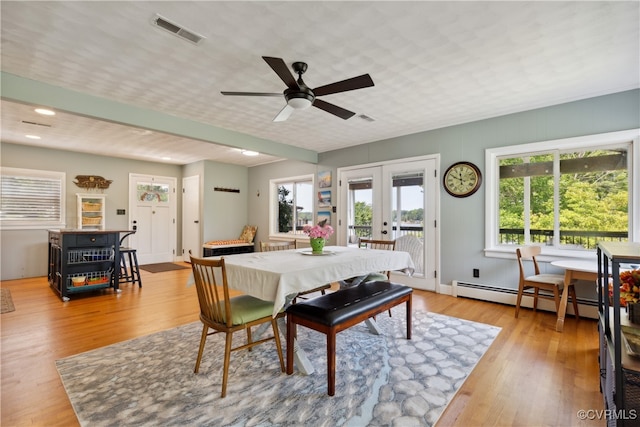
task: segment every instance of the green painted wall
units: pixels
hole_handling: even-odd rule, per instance
[[[640,128],[640,89],[468,123],[319,154],[319,165],[291,161],[249,168],[249,188],[262,188],[261,194],[268,195],[268,179],[329,170],[336,177],[336,168],[439,153],[441,157],[440,171],[457,161],[470,161],[479,166],[483,173],[485,168],[485,149],[490,148],[601,133]],[[511,261],[484,257],[485,189],[484,185],[475,195],[462,199],[450,197],[441,187],[441,231],[441,260],[440,283],[447,284],[454,280],[482,283],[517,289],[517,266]],[[258,225],[263,232],[268,230],[267,197],[250,199],[249,221]],[[481,272],[480,280],[472,278],[472,268],[479,268]],[[337,189],[335,181],[331,189],[333,198],[337,199]]]

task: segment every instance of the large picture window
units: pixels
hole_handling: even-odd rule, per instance
[[[574,254],[578,251],[590,253],[595,250],[598,241],[632,241],[640,226],[632,213],[637,211],[638,188],[633,186],[633,175],[637,173],[638,163],[633,154],[637,147],[638,136],[636,130],[634,135],[626,132],[508,147],[487,151],[487,167],[491,179],[487,193],[488,219],[488,248],[513,252],[515,246],[527,244],[540,244],[549,253],[559,254],[570,251]]]
[[[304,233],[302,229],[305,224],[314,224],[313,192],[314,186],[313,175],[275,180],[270,181],[270,198],[272,207],[270,221],[271,226],[270,235],[285,235],[290,236]]]
[[[1,172],[0,223],[2,229],[32,229],[58,227],[64,227],[65,212],[64,207],[65,181],[65,173],[24,169],[8,168],[2,167]]]

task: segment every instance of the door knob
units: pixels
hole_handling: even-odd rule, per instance
[[[388,234],[388,231],[386,230],[383,230],[382,229],[381,234],[385,235]]]

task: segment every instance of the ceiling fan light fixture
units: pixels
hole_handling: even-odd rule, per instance
[[[286,94],[287,104],[292,108],[298,110],[307,109],[313,104],[314,98],[312,94],[304,92],[294,92]]]

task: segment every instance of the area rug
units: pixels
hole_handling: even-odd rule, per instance
[[[66,358],[55,362],[81,426],[306,426],[430,426],[434,424],[500,331],[497,327],[432,313],[418,312],[414,313],[412,341],[405,339],[404,307],[396,307],[392,317],[381,315],[377,317],[383,335],[372,335],[363,323],[337,334],[336,395],[331,397],[327,395],[325,335],[299,326],[299,343],[316,369],[311,375],[281,373],[274,344],[267,343],[246,351],[232,352],[227,397],[220,398],[222,357],[224,338],[219,334],[208,338],[199,374],[193,373],[202,324],[194,323]]]
[[[15,311],[15,307],[12,300],[11,294],[9,289],[4,288],[0,288],[0,314]]]
[[[139,268],[148,272],[155,273],[170,271],[177,270],[188,269],[189,267],[173,263],[168,262],[162,263],[140,265]]]

